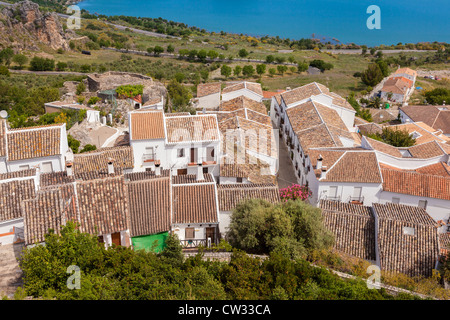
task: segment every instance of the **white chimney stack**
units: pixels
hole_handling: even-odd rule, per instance
[[[155,174],[156,176],[160,176],[161,174],[161,170],[160,163],[156,163],[155,161]]]
[[[113,158],[112,160],[112,158],[108,158],[108,174],[114,174]]]
[[[66,170],[67,176],[73,176],[73,169],[72,165],[73,166],[72,162],[68,162],[66,165]]]
[[[322,169],[320,179],[325,179],[326,177],[327,168],[326,166],[322,166],[321,171]]]
[[[322,163],[323,159],[322,155],[319,155],[318,159],[317,160],[316,169],[321,169],[322,167]]]
[[[202,180],[204,180],[203,169],[202,163],[198,163],[197,171],[197,175],[196,179],[197,181]]]

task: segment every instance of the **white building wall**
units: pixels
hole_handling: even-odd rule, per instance
[[[0,245],[4,245],[11,244],[18,240],[18,232],[17,228],[23,229],[24,227],[23,222],[23,218],[17,218],[19,219],[14,219],[0,222]],[[6,235],[9,233],[13,233],[11,232],[15,231],[15,233],[11,235]],[[22,241],[23,239],[23,232],[21,235]]]
[[[212,94],[198,98],[197,97],[198,103],[198,104],[197,108],[214,109],[218,108],[220,104],[220,92],[218,92],[213,94]]]
[[[153,147],[154,153],[155,153],[155,157],[161,161],[161,167],[165,169],[170,169],[167,163],[165,147],[164,139],[155,139],[153,140],[131,140],[130,143],[133,151],[134,161],[134,172],[140,172],[145,171],[146,168],[152,168],[153,171],[155,167],[153,162],[148,162],[144,163],[143,156],[146,152],[146,147]]]
[[[65,171],[65,161],[64,156],[58,154],[57,156],[37,158],[28,159],[15,161],[9,161],[7,164],[7,172],[0,172],[0,173],[13,172],[17,171],[24,170],[27,165],[29,169],[38,166],[42,169],[42,166],[44,163],[51,162],[52,166],[52,171],[54,172]]]
[[[240,96],[246,96],[246,97],[256,101],[259,102],[261,102],[263,100],[263,96],[260,95],[253,92],[253,91],[246,89],[240,89],[242,90],[237,90],[232,92],[224,93],[222,93],[222,100],[224,101],[228,101],[232,99],[236,98]]]

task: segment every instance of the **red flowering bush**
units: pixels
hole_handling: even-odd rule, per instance
[[[294,184],[286,188],[280,189],[280,196],[282,201],[294,200],[299,199],[305,201],[310,197],[312,193],[307,186],[296,184]]]

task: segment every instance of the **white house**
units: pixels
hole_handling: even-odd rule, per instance
[[[130,143],[133,149],[135,163],[134,167],[135,171],[155,170],[156,168],[171,169],[174,174],[196,174],[200,165],[204,173],[211,172],[218,163],[220,138],[216,115],[185,115],[166,117],[162,111],[141,111],[129,113]]]
[[[279,127],[282,120],[285,116],[286,110],[309,101],[313,101],[334,110],[344,123],[348,130],[353,130],[356,112],[354,109],[345,99],[334,93],[329,91],[329,89],[320,83],[314,82],[285,92],[275,96],[272,99],[270,114],[273,122]]]
[[[0,148],[0,173],[4,173],[34,168],[39,167],[41,172],[46,172],[63,171],[65,167],[65,158],[71,151],[68,146],[66,130],[66,124],[59,124],[36,127],[29,127],[17,129],[9,129],[6,124],[5,120],[2,120],[2,124],[0,130],[0,137],[3,147]]]
[[[196,98],[197,102],[196,109],[216,109],[219,107],[221,100],[221,82],[215,82],[211,83],[198,84],[197,88],[197,96]]]
[[[242,82],[229,82],[226,87],[222,91],[222,101],[227,101],[243,95],[244,96],[260,103],[264,98],[262,89],[261,84],[253,82],[244,81]]]

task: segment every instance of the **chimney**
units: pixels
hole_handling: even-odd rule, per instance
[[[155,174],[156,176],[160,176],[161,174],[161,170],[160,163],[155,161]]]
[[[322,166],[321,171],[322,169],[320,179],[324,179],[326,178],[326,174],[327,168],[326,166]]]
[[[72,165],[73,166],[72,162],[67,162],[66,165],[66,170],[67,176],[73,176],[73,169]]]
[[[319,155],[318,159],[317,160],[316,169],[321,169],[322,167],[322,163],[323,159],[322,155]]]
[[[112,158],[108,158],[108,174],[114,174],[113,158],[112,160]]]
[[[198,163],[197,172],[196,180],[198,181],[200,180],[204,180],[203,172],[203,168],[202,163]]]

